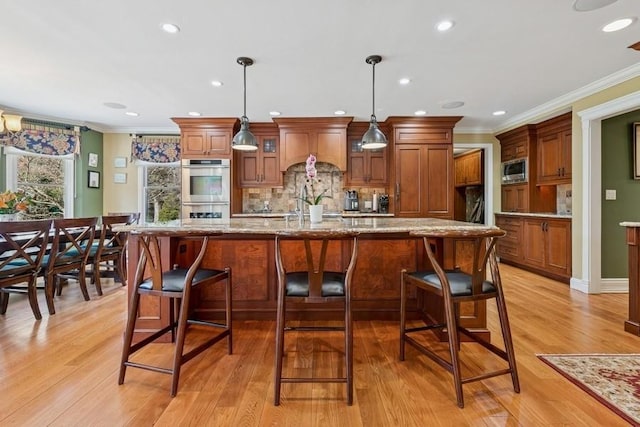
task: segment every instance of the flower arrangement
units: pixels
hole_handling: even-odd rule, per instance
[[[313,154],[310,154],[306,161],[305,169],[307,178],[307,183],[309,184],[310,192],[307,188],[307,197],[301,199],[306,203],[310,205],[319,205],[322,201],[323,198],[333,198],[327,194],[328,189],[323,190],[321,193],[316,196],[316,192],[314,186],[314,182],[317,174],[317,170],[315,166],[317,159]]]
[[[31,203],[31,198],[27,196],[25,192],[21,190],[14,192],[8,190],[3,193],[0,193],[0,214],[12,214],[16,213],[20,211],[26,211]]]

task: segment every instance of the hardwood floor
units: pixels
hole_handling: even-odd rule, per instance
[[[104,297],[98,297],[91,286],[91,301],[85,302],[73,282],[56,301],[57,314],[35,322],[25,297],[11,294],[7,314],[0,318],[0,425],[33,426],[197,425],[234,426],[286,425],[291,426],[417,426],[572,425],[615,426],[627,423],[537,359],[536,353],[639,353],[640,339],[624,332],[623,325],[627,312],[627,294],[588,295],[569,290],[568,286],[506,265],[501,266],[523,392],[515,394],[507,375],[464,386],[466,408],[457,408],[451,375],[408,346],[405,362],[398,362],[398,322],[356,322],[354,344],[355,390],[352,407],[345,405],[345,386],[338,384],[283,384],[282,405],[273,407],[273,387],[274,321],[239,321],[234,323],[234,355],[226,355],[226,347],[218,344],[184,366],[177,398],[169,398],[170,376],[129,368],[124,385],[116,385],[126,308],[125,289],[112,282],[103,283]],[[341,366],[341,336],[300,334],[287,339],[285,369],[296,373],[320,375]],[[500,363],[495,359],[485,360],[486,353],[479,345],[462,343],[465,371]],[[170,364],[171,344],[158,344],[144,350],[139,358]],[[489,325],[499,343],[495,310],[489,304]]]

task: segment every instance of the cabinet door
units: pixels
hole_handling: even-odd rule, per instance
[[[466,164],[465,166],[466,157],[462,156],[463,157],[458,157],[454,158],[454,185],[457,187],[466,185],[466,174],[465,170]]]
[[[422,156],[422,145],[412,144],[397,144],[396,149],[396,176],[395,213],[397,216],[412,217],[417,217],[421,216],[421,198],[425,192],[421,171],[427,167]]]
[[[545,269],[550,272],[565,276],[570,276],[571,268],[571,225],[570,221],[560,220],[545,220],[546,245],[545,254]]]
[[[543,226],[544,221],[534,218],[523,218],[523,242],[525,243],[523,246],[523,258],[525,263],[535,267],[543,268],[545,264],[545,232]]]
[[[362,147],[361,137],[356,139],[351,139],[348,144],[349,151],[348,166],[348,181],[349,185],[365,185],[367,180],[367,153]]]
[[[572,132],[570,129],[562,132],[562,172],[562,177],[569,183],[571,182],[572,174]]]
[[[365,163],[368,165],[368,176],[367,183],[371,186],[388,186],[388,163],[387,159],[388,147],[374,150],[367,150],[368,162]]]
[[[251,187],[257,185],[259,182],[260,171],[259,173],[259,160],[258,151],[243,151],[239,153],[240,160],[239,175],[239,183],[241,187]]]
[[[264,186],[282,186],[283,182],[283,177],[279,167],[278,136],[265,136],[259,138],[260,152],[262,159],[260,167],[261,171],[260,183]]]
[[[452,145],[448,144],[426,144],[423,148],[423,156],[425,156],[425,161],[426,169],[421,170],[424,191],[427,193],[423,195],[422,216],[454,219],[454,208],[453,197],[454,193],[453,178],[453,152]]]
[[[316,135],[316,149],[312,151],[317,157],[317,161],[330,163],[336,166],[344,172],[347,168],[347,155],[344,143],[346,139],[346,130],[319,130]]]
[[[206,131],[206,141],[207,150],[206,154],[210,157],[219,158],[228,158],[231,154],[231,144],[232,136],[230,133],[222,131]]]
[[[537,177],[538,183],[551,182],[555,182],[561,178],[561,156],[563,151],[562,142],[562,137],[561,133],[557,132],[552,134],[540,135],[538,139],[538,166]]]
[[[502,185],[502,210],[506,212],[527,212],[529,208],[528,185],[526,184],[520,184],[516,185]]]
[[[201,157],[206,156],[206,152],[207,144],[205,131],[183,131],[181,137],[181,157],[186,158]]]
[[[481,151],[477,151],[466,156],[464,164],[465,173],[465,179],[466,185],[483,185],[483,176],[482,172],[483,168],[482,161],[483,159]]]

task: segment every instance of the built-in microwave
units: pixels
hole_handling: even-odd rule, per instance
[[[518,183],[528,182],[528,158],[520,158],[501,163],[501,170],[502,182],[503,184]]]
[[[231,184],[229,159],[182,159],[182,219],[230,219],[230,188]]]

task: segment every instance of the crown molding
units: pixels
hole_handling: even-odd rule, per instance
[[[640,62],[589,84],[538,106],[528,111],[514,117],[503,123],[493,130],[493,133],[498,133],[521,124],[530,123],[534,120],[540,121],[558,114],[570,111],[573,103],[584,98],[633,78],[640,76]]]

